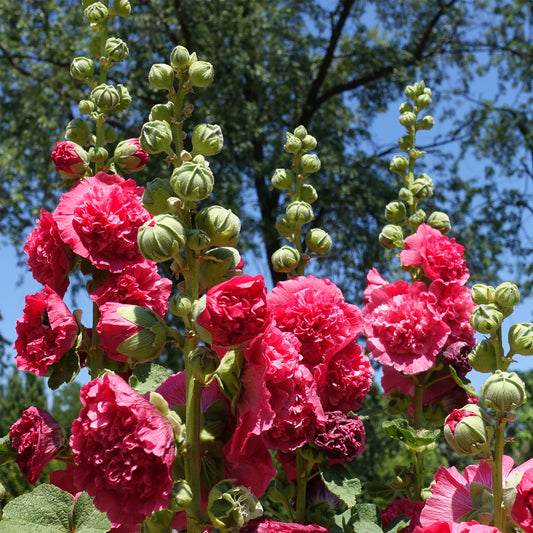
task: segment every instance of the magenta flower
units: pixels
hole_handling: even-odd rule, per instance
[[[29,371],[39,376],[45,376],[51,364],[58,362],[64,356],[66,352],[74,346],[78,332],[78,324],[59,295],[46,285],[41,292],[26,296],[23,318],[17,319],[15,348],[17,352],[16,361],[18,369]]]
[[[79,418],[73,421],[70,443],[75,460],[74,479],[79,488],[87,491],[94,499],[95,507],[106,513],[112,522],[135,528],[154,512],[167,508],[169,495],[173,485],[172,468],[175,453],[173,432],[169,422],[150,402],[139,395],[121,378],[112,374],[106,374],[82,387],[81,398],[83,406]]]
[[[55,147],[51,154],[56,170],[63,176],[70,179],[77,179],[84,175],[89,165],[89,161],[86,153],[82,147],[73,142],[67,141],[62,142],[57,142]]]
[[[450,522],[437,521],[425,526],[420,526],[414,529],[413,533],[501,533],[496,527],[485,525],[483,525],[476,521],[456,523]]]
[[[140,147],[139,138],[132,138],[119,142],[115,150],[114,157],[115,164],[126,173],[133,173],[142,169],[146,164],[148,160],[148,153]]]
[[[423,501],[413,501],[407,498],[396,500],[388,504],[385,509],[381,512],[382,528],[386,529],[387,525],[400,515],[405,515],[410,520],[409,525],[399,530],[399,533],[413,533],[414,528],[420,525],[419,520],[420,513],[424,505]]]
[[[523,475],[516,489],[516,498],[512,510],[511,515],[514,521],[527,533],[533,533],[533,468],[529,468],[528,470],[524,471]]]
[[[463,284],[467,281],[469,274],[464,257],[464,247],[456,242],[454,238],[450,239],[439,231],[426,224],[421,224],[418,228],[417,233],[406,238],[404,250],[400,254],[401,263],[405,266],[422,266],[425,275],[432,280],[440,279],[445,282],[458,282]]]
[[[268,518],[261,518],[249,522],[241,529],[241,533],[329,533],[330,529],[314,524],[287,523],[281,522]]]
[[[35,484],[44,468],[57,454],[64,444],[64,432],[55,419],[45,410],[32,406],[24,411],[21,418],[10,427],[9,434],[12,446],[17,452],[16,461],[22,473],[30,484]]]
[[[63,241],[68,244],[75,253],[90,260],[93,265],[100,269],[115,272],[120,272],[130,265],[144,260],[137,245],[137,235],[139,227],[145,222],[151,219],[150,213],[141,206],[143,188],[137,186],[133,180],[125,180],[119,176],[100,172],[95,175],[79,182],[68,192],[63,195],[53,215]]]

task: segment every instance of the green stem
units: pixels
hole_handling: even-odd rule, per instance
[[[504,533],[506,522],[506,511],[503,505],[503,489],[502,466],[502,461],[505,442],[505,430],[506,420],[503,416],[503,413],[498,413],[496,426],[494,452],[493,456],[492,467],[493,495],[494,507],[494,526]]]
[[[174,121],[171,125],[172,133],[175,147],[176,157],[172,159],[174,167],[178,167],[182,165],[181,153],[183,149],[182,129],[183,121],[183,103],[186,92],[183,85],[183,80],[179,78],[179,86],[177,92],[171,97],[174,105]]]
[[[296,522],[301,523],[305,521],[306,500],[307,478],[306,460],[302,455],[300,450],[298,449],[296,453],[297,465],[297,481],[296,504]]]

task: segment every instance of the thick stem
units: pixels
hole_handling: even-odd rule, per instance
[[[297,464],[297,482],[296,505],[296,522],[301,523],[305,521],[306,500],[307,478],[306,460],[302,455],[300,450],[297,450],[296,454]]]

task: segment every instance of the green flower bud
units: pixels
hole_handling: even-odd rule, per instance
[[[427,221],[428,224],[435,229],[439,230],[441,233],[445,234],[450,231],[451,227],[450,219],[446,213],[438,211],[435,211],[430,214]]]
[[[404,102],[400,105],[399,110],[400,114],[402,114],[408,112],[412,112],[414,108],[413,107],[411,103],[407,102]]]
[[[90,79],[93,76],[95,67],[93,60],[89,58],[83,57],[75,57],[72,61],[70,67],[70,74],[72,78],[78,80],[82,81]]]
[[[514,325],[509,329],[508,338],[510,349],[512,353],[527,356],[533,355],[533,323],[519,323]]]
[[[80,118],[76,118],[69,122],[66,128],[65,139],[75,143],[82,146],[89,140],[90,132],[88,127],[84,120]]]
[[[405,223],[407,218],[407,214],[406,207],[404,203],[400,201],[389,202],[385,208],[385,216],[387,220],[393,224],[401,224]]]
[[[444,436],[449,445],[461,456],[471,455],[482,452],[488,452],[494,432],[490,417],[478,405],[470,404],[462,408],[454,410],[445,420],[444,429]]]
[[[485,334],[489,334],[495,332],[500,326],[503,320],[503,315],[500,309],[495,304],[481,304],[473,310],[470,320],[470,323],[473,328],[480,333]]]
[[[149,121],[165,121],[171,124],[171,121],[174,116],[174,104],[171,100],[165,104],[157,104],[153,106],[149,115]]]
[[[113,111],[115,114],[128,108],[132,101],[132,99],[126,87],[121,84],[117,84],[116,88],[119,94],[120,99],[119,100],[119,104]]]
[[[193,151],[197,154],[201,154],[207,156],[212,156],[217,154],[222,150],[224,142],[223,135],[220,126],[208,124],[199,124],[193,131],[192,139]]]
[[[414,113],[410,112],[405,112],[400,115],[399,120],[400,124],[407,128],[412,126],[416,124],[416,116]]]
[[[290,272],[296,269],[300,261],[300,255],[298,251],[294,248],[290,246],[283,246],[272,254],[271,260],[273,268],[276,272]]]
[[[174,191],[182,200],[196,202],[205,199],[211,194],[214,184],[214,177],[208,166],[189,161],[184,163],[173,171],[170,181],[172,187]]]
[[[117,89],[113,85],[100,84],[92,90],[90,97],[91,101],[103,112],[109,112],[117,108],[120,102],[120,95]]]
[[[168,123],[160,120],[155,120],[143,124],[139,139],[141,147],[149,154],[154,154],[170,150],[172,139],[172,132]]]
[[[409,135],[405,135],[399,138],[398,145],[404,152],[408,152],[411,146],[411,139]]]
[[[91,162],[97,163],[101,163],[107,160],[108,156],[109,156],[108,152],[105,148],[101,147],[90,147],[88,151],[88,157]]]
[[[211,63],[203,61],[196,61],[190,65],[189,70],[189,81],[192,86],[201,87],[207,87],[213,82],[214,78],[214,69]]]
[[[204,258],[200,266],[200,279],[203,286],[210,287],[233,276],[241,260],[241,256],[235,248],[229,247],[217,247],[209,250],[205,253]]]
[[[113,3],[113,8],[117,16],[124,18],[130,15],[131,11],[131,5],[129,1],[130,0],[114,0]]]
[[[412,192],[408,189],[404,187],[402,187],[399,192],[399,199],[409,204],[413,202],[414,198]]]
[[[302,145],[302,141],[297,137],[288,131],[286,134],[286,142],[284,145],[284,150],[289,153],[296,155],[300,152]]]
[[[239,217],[230,210],[217,205],[200,210],[196,215],[195,222],[197,228],[204,231],[209,237],[212,246],[228,246],[232,247],[236,245],[239,239],[241,224]]]
[[[421,119],[417,121],[416,125],[416,129],[419,130],[431,130],[435,123],[433,116],[427,115]]]
[[[509,307],[513,307],[520,302],[520,295],[519,290],[517,284],[510,282],[504,282],[496,287],[495,294],[495,301],[497,305],[503,308]]]
[[[79,103],[78,108],[81,114],[88,115],[89,115],[94,111],[95,107],[94,103],[92,101],[88,100],[81,100]]]
[[[321,167],[321,163],[319,158],[314,154],[304,154],[301,158],[301,166],[303,174],[310,174],[319,171]]]
[[[274,171],[274,174],[271,179],[271,182],[274,188],[281,190],[289,189],[293,186],[294,182],[295,175],[293,171],[287,169],[279,168]]]
[[[479,305],[484,304],[495,303],[495,291],[494,287],[483,284],[473,284],[471,291],[471,295],[473,302]]]
[[[311,253],[316,253],[323,254],[329,251],[332,245],[332,238],[327,232],[320,228],[313,228],[306,234],[305,238],[305,242],[307,247],[307,251]]]
[[[171,65],[174,70],[179,71],[184,70],[188,65],[190,60],[190,56],[189,52],[185,47],[178,45],[172,51],[170,55],[170,61]]]
[[[307,129],[302,125],[301,125],[297,127],[296,128],[293,133],[298,139],[303,140],[308,134]]]
[[[102,24],[107,19],[109,14],[106,5],[101,2],[95,2],[87,7],[84,11],[84,15],[88,21],[92,24]]]
[[[421,200],[430,198],[433,194],[433,182],[431,178],[426,174],[422,174],[416,177],[410,189],[413,194],[417,199]]]
[[[415,104],[418,110],[421,110],[426,108],[430,106],[432,102],[431,96],[429,94],[423,93],[418,96],[417,96],[415,100]]]
[[[399,174],[403,176],[408,168],[409,166],[409,160],[405,156],[399,155],[395,155],[392,159],[389,167],[391,171]]]
[[[498,366],[498,357],[494,343],[488,339],[484,339],[483,341],[475,346],[468,357],[470,366],[475,370],[481,373],[494,373]]]
[[[174,72],[171,66],[163,63],[159,63],[157,64],[153,64],[150,69],[148,78],[150,83],[154,88],[159,89],[164,89],[168,91],[172,91],[174,80]]]
[[[175,195],[168,179],[156,178],[147,184],[142,196],[142,206],[146,209],[153,215],[157,215],[169,213],[169,209],[167,200]]]
[[[408,220],[409,224],[414,226],[417,227],[425,221],[426,215],[425,211],[421,209],[418,209],[414,214],[410,216]]]
[[[392,249],[396,247],[401,247],[404,241],[402,228],[400,226],[389,224],[384,227],[381,232],[379,236],[379,242],[384,248],[388,249]]]
[[[184,225],[177,217],[167,214],[157,215],[152,219],[146,222],[139,228],[138,235],[138,243],[140,251],[145,258],[152,261],[159,262],[168,260],[176,256],[181,250],[185,244],[186,234],[186,229]]]
[[[487,406],[492,409],[501,412],[507,412],[515,409],[526,402],[527,398],[525,384],[515,372],[505,372],[497,369],[494,374],[488,377],[482,387],[481,392],[483,398]]]
[[[316,201],[318,197],[318,194],[315,188],[311,184],[303,183],[300,191],[301,201],[306,202],[310,204]]]
[[[197,252],[205,250],[212,244],[209,235],[204,231],[197,229],[190,229],[187,234],[187,243],[188,247]]]
[[[291,221],[284,215],[277,217],[275,226],[278,233],[284,236],[289,236],[296,232],[300,227],[300,225],[295,223]]]
[[[108,59],[112,61],[117,63],[123,61],[128,57],[129,53],[128,47],[124,41],[120,39],[115,37],[111,37],[106,40],[105,47],[105,54]]]
[[[169,508],[172,511],[176,512],[186,510],[192,502],[193,498],[193,494],[189,484],[184,480],[179,480],[174,484],[173,489],[170,495],[169,500],[170,503]]]
[[[302,148],[307,151],[310,151],[315,149],[317,145],[317,141],[316,138],[310,135],[306,135],[302,140]]]
[[[204,378],[209,375],[214,373],[217,369],[220,363],[220,359],[216,351],[205,346],[198,346],[189,356],[189,366],[196,377]]]
[[[287,206],[286,211],[286,217],[290,220],[296,223],[301,224],[305,224],[310,222],[314,219],[314,214],[311,205],[306,202],[302,201],[293,201]]]
[[[99,1],[100,0],[82,0],[82,4],[84,8],[86,8],[95,3]]]
[[[191,297],[183,293],[179,292],[173,294],[169,300],[169,311],[174,315],[178,317],[186,317],[191,311],[193,303]]]

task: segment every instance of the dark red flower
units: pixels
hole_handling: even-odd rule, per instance
[[[326,413],[325,427],[314,436],[313,443],[331,459],[341,459],[349,461],[364,452],[365,448],[365,438],[366,434],[364,429],[363,422],[355,415],[348,415],[338,411]]]

